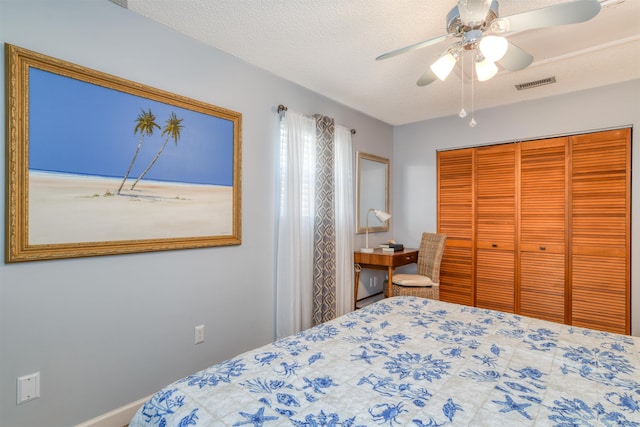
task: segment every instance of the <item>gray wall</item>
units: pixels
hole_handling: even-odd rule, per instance
[[[393,128],[357,112],[140,17],[105,0],[0,0],[0,43],[8,43],[171,92],[243,113],[242,196],[242,242],[241,246],[10,264],[0,263],[0,425],[9,427],[70,426],[138,399],[183,376],[273,339],[275,201],[279,122],[275,109],[280,102],[305,114],[322,113],[336,118],[337,123],[357,130],[353,149],[391,157]],[[41,398],[16,406],[16,377],[41,371]],[[193,345],[194,325],[206,324],[206,343]],[[0,176],[5,177],[4,149],[0,163]],[[5,223],[5,209],[0,209],[0,222]],[[0,198],[4,200],[5,185],[0,185]],[[0,115],[4,117],[4,102],[0,103]],[[360,247],[363,238],[359,235],[355,246]],[[4,119],[0,131],[4,135]]]
[[[396,127],[394,131],[394,153],[393,185],[395,222],[394,232],[396,239],[414,246],[418,244],[420,231],[435,230],[437,225],[436,194],[436,150],[533,139],[620,127],[640,126],[640,80],[573,93],[568,95],[476,112],[477,127],[473,128],[468,126],[469,117],[463,120],[455,116]],[[635,267],[640,266],[640,251],[633,249],[640,247],[640,174],[634,173],[632,178],[632,334],[640,337],[640,272]],[[640,171],[640,152],[632,148],[632,169]]]

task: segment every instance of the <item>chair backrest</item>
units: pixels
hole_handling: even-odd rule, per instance
[[[417,262],[417,273],[428,277],[435,283],[439,283],[440,266],[445,246],[446,238],[445,234],[423,232]]]

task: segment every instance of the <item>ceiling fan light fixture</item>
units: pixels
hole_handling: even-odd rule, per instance
[[[434,62],[430,67],[433,72],[440,80],[444,81],[448,76],[452,70],[456,63],[457,59],[451,52],[447,52]]]
[[[482,60],[475,63],[475,69],[478,81],[486,81],[490,79],[496,75],[498,71],[497,66],[492,62],[487,59]]]
[[[502,36],[489,35],[483,37],[479,43],[479,47],[480,51],[485,58],[491,62],[496,62],[502,59],[506,53],[508,49],[508,41]]]

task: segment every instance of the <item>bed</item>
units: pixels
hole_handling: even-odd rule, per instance
[[[516,315],[414,297],[392,297],[295,335],[240,355],[177,381],[158,392],[137,411],[130,426],[391,426],[613,426],[640,426],[640,338],[573,327]]]

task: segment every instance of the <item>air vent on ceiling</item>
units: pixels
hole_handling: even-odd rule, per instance
[[[606,7],[616,6],[617,5],[624,2],[626,0],[600,0],[601,7],[605,8]]]
[[[549,77],[544,79],[518,84],[515,85],[516,89],[521,90],[529,89],[550,84],[556,83],[556,79],[554,75],[553,77]]]

